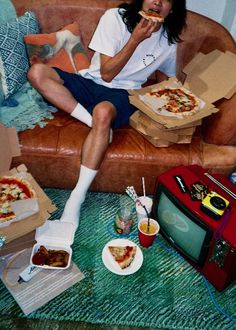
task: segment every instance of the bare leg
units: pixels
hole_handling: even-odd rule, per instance
[[[60,77],[55,70],[43,64],[34,64],[30,69],[28,73],[28,78],[32,85],[34,87],[38,90],[41,95],[51,103],[58,108],[70,114],[75,118],[86,124],[87,126],[92,127],[92,117],[90,113],[80,104],[76,101],[68,89],[63,85],[63,81]],[[112,143],[112,130],[110,130],[110,135],[109,142]]]
[[[100,166],[104,158],[107,148],[109,144],[110,128],[113,121],[116,115],[116,111],[113,105],[109,101],[105,101],[96,105],[93,111],[93,126],[83,145],[82,154],[82,161],[83,165],[93,169],[99,169]]]
[[[63,82],[55,70],[46,65],[42,64],[34,64],[28,72],[28,78],[32,85],[34,87],[38,90],[41,95],[56,107],[69,113],[73,111],[77,104],[78,103],[71,94],[68,89],[63,86]]]
[[[81,165],[79,179],[66,204],[61,220],[73,223],[76,229],[78,227],[80,207],[84,200],[87,192],[105,156],[106,151],[109,144],[109,140],[111,136],[111,125],[116,115],[116,111],[113,105],[107,100],[96,105],[93,111],[93,126],[83,144]],[[78,104],[68,89],[63,86],[63,82],[55,70],[43,64],[35,64],[29,71],[28,76],[31,83],[47,100],[58,108],[63,110],[71,114],[77,106]]]
[[[93,126],[91,130],[84,143],[82,150],[82,163],[80,171],[79,179],[68,200],[65,207],[61,220],[62,221],[73,223],[76,230],[79,223],[79,215],[81,206],[84,201],[87,192],[105,156],[106,151],[109,144],[110,126],[115,117],[116,112],[114,106],[109,102],[105,101],[100,103],[94,108],[93,115]]]

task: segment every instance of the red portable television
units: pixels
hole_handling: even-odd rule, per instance
[[[160,224],[160,232],[165,239],[193,266],[206,277],[206,278],[217,290],[222,291],[231,283],[236,279],[236,186],[225,177],[221,175],[216,174],[212,176],[207,173],[199,166],[191,165],[193,166],[181,166],[173,168],[158,177],[154,197],[153,215]]]

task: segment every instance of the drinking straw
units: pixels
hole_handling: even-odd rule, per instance
[[[150,223],[150,219],[149,214],[147,210],[145,205],[143,205],[138,197],[138,196],[133,186],[129,186],[126,188],[126,192],[131,199],[139,205],[143,207],[146,213],[148,220],[147,232],[149,232]]]
[[[147,210],[145,206],[146,205],[142,205],[145,210],[145,211],[147,215],[148,221],[147,232],[149,232],[150,222],[150,218]],[[145,179],[146,178],[142,177],[142,183],[143,195],[145,198],[146,194],[145,183]]]
[[[129,186],[126,188],[126,192],[131,199],[139,205],[143,206],[139,198],[138,197],[136,192],[133,186]]]
[[[142,184],[143,192],[143,196],[146,196],[145,183],[145,179],[146,178],[142,177]]]

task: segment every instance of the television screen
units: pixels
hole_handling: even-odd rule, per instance
[[[185,255],[195,262],[200,265],[206,257],[207,251],[207,243],[209,243],[210,237],[211,235],[208,228],[187,209],[182,206],[182,205],[166,192],[166,193],[162,190],[158,192],[157,219],[160,225],[161,231],[166,238],[178,249]]]

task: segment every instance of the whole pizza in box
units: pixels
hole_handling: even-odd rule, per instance
[[[162,87],[150,90],[143,95],[140,95],[140,99],[149,106],[153,110],[158,114],[177,118],[181,119],[195,114],[199,111],[204,107],[205,102],[200,99],[195,95],[184,87],[176,85]]]

